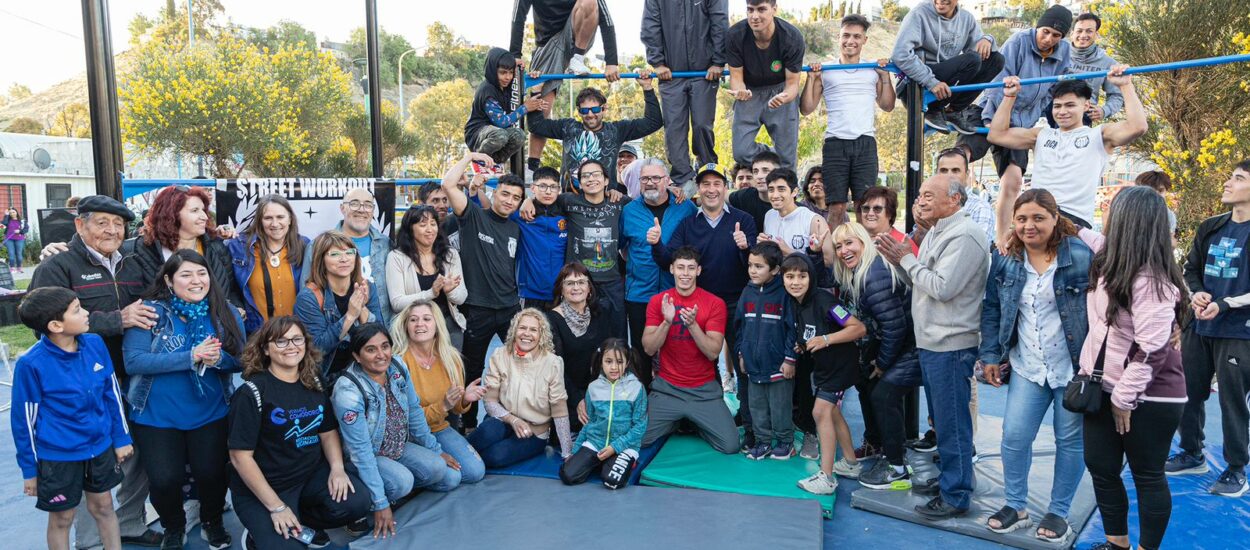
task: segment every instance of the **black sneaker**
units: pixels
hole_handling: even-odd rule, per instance
[[[124,536],[120,538],[123,545],[128,545],[144,547],[151,547],[156,548],[161,546],[163,541],[163,535],[150,529],[146,529],[141,535],[135,536]]]
[[[371,531],[369,516],[365,516],[353,522],[344,528],[347,533],[354,538],[361,536]],[[392,507],[392,509],[397,508],[397,505]]]
[[[323,530],[317,529],[312,540],[308,545],[308,548],[315,549],[320,549],[329,546],[332,542],[327,532]]]
[[[939,110],[932,110],[925,113],[924,118],[925,126],[943,134],[947,134],[950,132],[947,118],[943,112]]]
[[[871,469],[859,476],[858,481],[865,488],[879,490],[906,490],[912,488],[910,467],[904,466],[901,473],[885,459],[878,459]]]
[[[940,489],[939,478],[935,476],[935,477],[912,484],[911,489],[913,493],[923,496],[936,496],[940,495]]]
[[[969,509],[959,509],[952,506],[944,501],[940,495],[931,499],[927,504],[917,506],[913,509],[926,520],[937,521],[961,516],[967,513]]]
[[[1165,464],[1165,474],[1171,476],[1208,473],[1209,469],[1204,456],[1200,450],[1198,453],[1190,453],[1182,450],[1181,452],[1169,456]]]
[[[935,430],[928,430],[922,438],[912,441],[909,446],[914,450],[918,452],[934,452],[937,448],[937,440]]]
[[[185,531],[181,529],[166,529],[164,532],[161,546],[161,550],[183,550],[186,540]]]
[[[1211,486],[1210,491],[1212,494],[1234,498],[1243,496],[1247,489],[1247,480],[1244,471],[1238,469],[1228,468],[1222,473],[1217,481]]]
[[[740,449],[741,454],[746,454],[750,452],[752,448],[754,448],[756,444],[754,433],[750,430],[745,430]]]
[[[966,135],[976,134],[978,129],[983,126],[982,113],[982,107],[974,104],[958,112],[948,114],[946,119],[954,128],[958,133]]]
[[[201,522],[201,538],[207,542],[210,550],[223,550],[232,546],[232,539],[221,521],[215,522]]]

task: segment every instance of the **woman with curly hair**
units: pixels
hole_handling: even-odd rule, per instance
[[[399,311],[416,301],[427,300],[436,304],[445,319],[450,319],[447,328],[452,344],[458,349],[462,348],[465,319],[458,308],[467,298],[467,289],[463,283],[460,255],[449,243],[448,238],[440,228],[437,210],[433,206],[421,205],[410,208],[403,217],[397,232],[396,248],[389,253],[386,262],[387,293],[392,311]]]
[[[479,453],[488,468],[498,468],[519,462],[542,453],[547,444],[553,425],[557,434],[562,459],[570,456],[572,445],[562,359],[554,353],[550,326],[542,312],[534,308],[526,308],[513,317],[503,346],[497,349],[490,358],[485,383],[486,388],[485,407],[489,416],[467,439]]]
[[[243,354],[245,382],[230,403],[229,455],[234,471],[229,484],[234,511],[245,528],[245,548],[300,549],[323,546],[330,541],[324,530],[344,526],[367,516],[371,502],[362,480],[346,471],[338,424],[320,380],[320,358],[306,327],[296,317],[284,316],[270,319],[252,336]],[[298,539],[303,525],[317,530],[309,546]]]

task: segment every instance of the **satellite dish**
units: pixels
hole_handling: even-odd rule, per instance
[[[48,151],[42,148],[36,148],[32,153],[32,159],[37,168],[42,169],[46,169],[50,168],[52,162],[52,158]]]

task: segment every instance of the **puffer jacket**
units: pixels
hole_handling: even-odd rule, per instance
[[[246,303],[234,275],[231,255],[224,242],[218,238],[204,235],[200,237],[201,246],[214,285],[221,289],[228,302],[236,308],[244,308]],[[144,288],[150,288],[156,281],[157,274],[166,261],[160,243],[145,244],[142,235],[124,241],[121,251],[124,256],[133,257],[133,262],[140,264]]]
[[[743,367],[751,382],[764,383],[781,381],[784,377],[780,370],[783,363],[794,364],[796,360],[794,348],[797,339],[796,328],[796,305],[784,289],[781,276],[777,275],[769,282],[763,285],[749,284],[745,287],[738,303],[733,320],[737,336],[734,351],[743,358]]]
[[[858,311],[861,319],[867,325],[869,334],[869,345],[862,347],[861,362],[866,365],[875,359],[877,368],[883,371],[882,380],[897,386],[918,386],[922,381],[910,310],[911,290],[902,279],[893,283],[889,269],[879,256],[870,267],[858,297]]]
[[[585,402],[589,421],[580,432],[574,444],[574,450],[586,445],[598,452],[609,445],[619,453],[629,450],[638,452],[648,423],[646,390],[633,373],[626,373],[614,383],[602,374],[588,386]]]

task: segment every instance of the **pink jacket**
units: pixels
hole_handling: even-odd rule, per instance
[[[1134,283],[1131,313],[1121,310],[1114,326],[1109,326],[1105,317],[1109,299],[1101,280],[1087,298],[1089,332],[1080,355],[1080,374],[1092,374],[1102,343],[1106,341],[1102,389],[1111,394],[1112,405],[1125,410],[1133,410],[1139,401],[1149,401],[1183,403],[1187,400],[1184,373],[1176,357],[1170,355],[1180,353],[1169,344],[1175,321],[1175,308],[1180,292],[1174,285],[1165,283],[1162,295],[1155,291],[1155,276],[1142,272]],[[1089,230],[1081,230],[1080,237],[1096,252],[1101,249],[1105,239],[1102,235]],[[1138,346],[1131,358],[1127,356],[1134,343]]]

